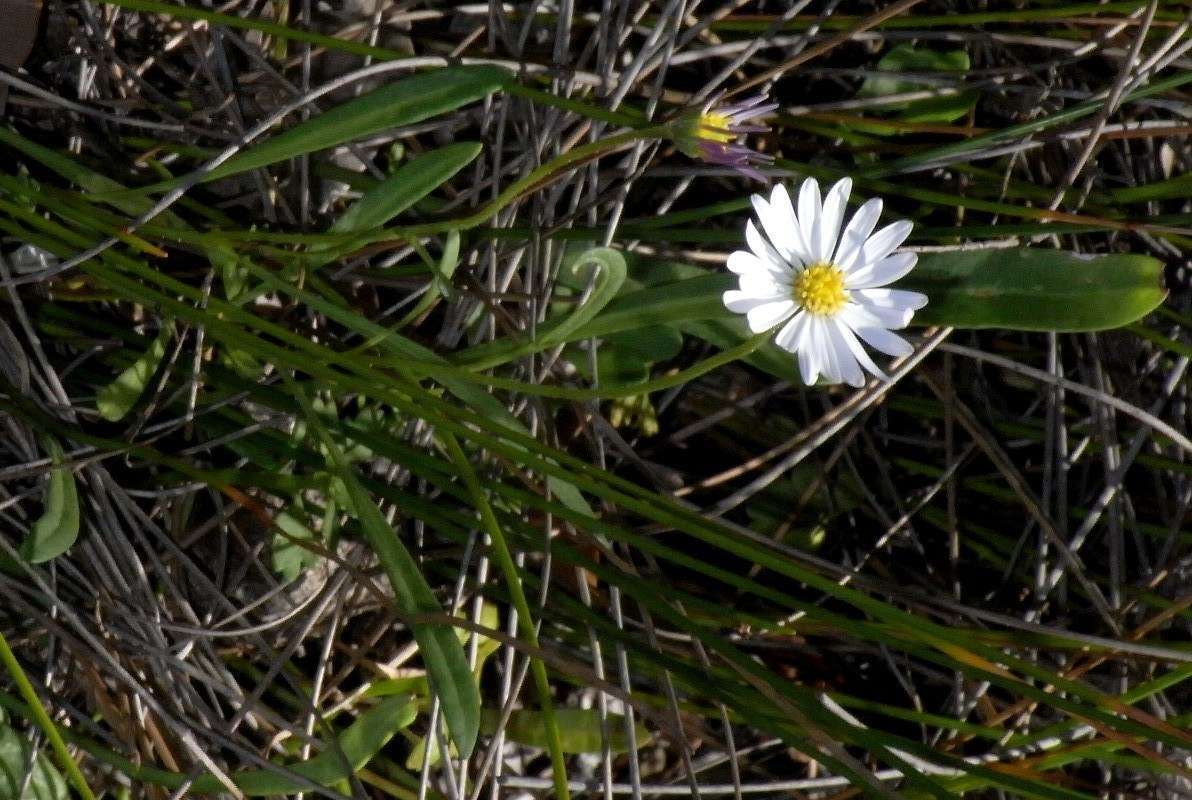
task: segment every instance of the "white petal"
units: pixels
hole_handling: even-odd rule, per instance
[[[906,356],[913,352],[913,346],[900,336],[884,328],[876,326],[872,327],[854,327],[854,332],[863,340],[872,347],[888,355],[896,357]]]
[[[863,289],[879,287],[892,283],[910,272],[917,262],[917,254],[909,252],[899,252],[886,257],[878,261],[864,264],[846,276],[846,286],[851,289]]]
[[[805,341],[806,327],[809,314],[801,310],[786,323],[776,336],[774,340],[776,345],[789,352],[797,352]]]
[[[750,199],[767,238],[784,260],[788,262],[794,258],[801,263],[801,259],[796,258],[800,248],[794,232],[795,222],[793,212],[785,214],[786,209],[770,204],[762,196],[754,194]]]
[[[784,259],[757,229],[752,220],[749,220],[746,225],[746,240],[749,247],[759,260],[770,265],[771,270],[777,270],[786,263]]]
[[[809,315],[803,331],[803,340],[799,346],[800,371],[806,385],[814,385],[826,371],[826,360],[816,334],[816,319]]]
[[[865,263],[877,261],[885,257],[891,253],[905,241],[913,228],[913,224],[906,220],[900,220],[884,227],[872,235],[865,243],[862,250],[862,258]]]
[[[750,272],[739,276],[739,288],[742,292],[756,296],[763,296],[775,299],[788,298],[791,293],[790,280],[782,276],[778,276],[771,272]]]
[[[769,330],[792,315],[796,309],[795,303],[787,298],[777,301],[764,303],[754,307],[747,312],[747,322],[752,332],[759,333]]]
[[[804,346],[798,352],[798,360],[800,373],[805,385],[810,386],[814,385],[818,379],[819,375],[819,371],[818,362],[811,347]]]
[[[728,290],[723,293],[722,298],[724,304],[730,311],[740,314],[744,314],[756,307],[768,302],[772,302],[771,298],[759,297],[736,290]]]
[[[855,330],[860,328],[871,327],[879,327],[887,329],[900,329],[906,327],[913,315],[913,310],[901,307],[886,307],[868,304],[855,296],[864,292],[857,292],[854,296],[854,302],[848,305],[838,314],[839,318]]]
[[[776,184],[771,193],[770,203],[772,214],[785,223],[789,228],[793,246],[791,254],[791,261],[795,264],[801,264],[806,265],[812,261],[810,248],[804,238],[788,192],[783,184]]]
[[[853,216],[845,229],[833,260],[838,267],[847,272],[853,268],[858,260],[865,242],[873,230],[880,216],[883,204],[880,198],[873,198],[864,203]]]
[[[832,384],[840,383],[842,379],[842,370],[838,361],[831,335],[828,329],[830,321],[821,316],[814,316],[811,328],[817,353],[820,359],[821,371],[826,381]]]
[[[856,359],[865,370],[882,380],[889,381],[889,377],[879,368],[866,351],[848,325],[837,318],[836,322],[839,335],[848,347]]]
[[[856,388],[863,387],[865,380],[864,374],[856,358],[841,334],[841,329],[847,329],[847,327],[838,323],[835,318],[825,318],[825,329],[828,341],[832,349],[835,362],[839,370],[842,381]]]
[[[756,271],[768,271],[772,268],[769,262],[757,257],[754,253],[745,251],[735,251],[729,255],[726,264],[727,268],[732,272],[739,274],[744,274]]]
[[[830,261],[837,244],[848,198],[852,187],[852,179],[845,177],[832,186],[824,199],[819,222],[818,248],[812,251],[819,261]]]
[[[853,294],[862,296],[868,304],[886,307],[893,307],[917,310],[928,304],[927,296],[917,292],[903,290],[879,288],[867,288],[869,289],[856,290]]]
[[[798,208],[797,219],[803,240],[807,244],[810,255],[814,257],[819,251],[819,222],[821,211],[821,199],[817,181],[813,178],[807,178],[801,186],[798,201]]]

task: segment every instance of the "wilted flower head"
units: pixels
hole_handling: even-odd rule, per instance
[[[808,178],[800,188],[797,213],[784,186],[775,186],[768,201],[758,194],[751,198],[765,236],[749,221],[745,230],[749,251],[732,252],[726,266],[740,277],[738,290],[725,291],[723,301],[730,311],[745,314],[751,331],[758,333],[778,327],[774,343],[797,355],[803,381],[812,386],[821,375],[828,383],[844,382],[859,388],[865,383],[862,368],[880,378],[888,379],[863,348],[861,342],[894,357],[910,355],[912,347],[906,340],[890,331],[908,326],[915,311],[928,303],[926,295],[883,287],[906,275],[917,264],[915,253],[895,252],[911,232],[912,223],[902,219],[873,232],[883,208],[880,198],[866,201],[841,230],[852,183],[847,177],[836,183],[822,200],[817,181]]]
[[[768,164],[772,158],[738,143],[746,134],[767,132],[769,127],[750,122],[775,110],[778,104],[764,103],[765,97],[758,95],[736,104],[716,105],[714,100],[702,113],[683,116],[676,124],[676,142],[680,150],[691,157],[711,163],[730,167],[751,178],[764,181],[764,176],[754,168],[754,164]]]

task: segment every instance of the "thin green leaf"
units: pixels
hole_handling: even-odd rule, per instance
[[[478,734],[480,697],[472,678],[465,652],[450,626],[421,624],[412,627],[427,670],[431,688],[440,701],[445,719],[453,740],[464,758],[470,756]],[[408,614],[434,614],[444,612],[414,560],[385,520],[379,509],[359,484],[351,470],[343,470],[344,479],[353,502],[355,514],[370,544],[376,552],[396,594],[402,611]]]
[[[536,625],[523,589],[518,571],[502,529],[477,475],[454,435],[442,430],[439,435],[446,447],[447,453],[458,469],[461,477],[468,489],[484,530],[488,533],[494,559],[504,575],[506,587],[512,599],[522,637],[534,648],[539,647]],[[539,699],[547,749],[550,753],[556,793],[561,800],[567,800],[570,796],[559,731],[556,723],[549,681],[544,664],[539,658],[531,658],[530,667]]]
[[[237,155],[204,176],[203,181],[210,181],[269,165],[286,159],[339,145],[383,130],[412,124],[455,109],[486,96],[504,85],[512,77],[504,70],[487,64],[447,68],[409,77],[381,87],[330,110]]]
[[[377,556],[394,591],[399,610],[405,615],[443,614],[443,610],[417,564],[368,493],[363,488],[341,449],[327,433],[309,402],[299,394],[299,399],[307,410],[307,421],[320,436],[336,473],[343,482],[351,503],[350,513],[358,522],[366,540]],[[439,699],[448,729],[460,753],[467,758],[474,748],[479,729],[480,699],[464,650],[452,627],[440,624],[413,624],[412,629],[426,668],[431,688]]]
[[[375,707],[365,712],[338,737],[337,747],[327,749],[307,761],[288,766],[289,770],[311,782],[323,786],[330,786],[360,771],[380,751],[396,732],[409,726],[417,716],[417,704],[412,697],[392,697],[384,700]],[[246,796],[288,795],[303,791],[306,787],[302,781],[271,771],[262,769],[235,773],[230,777]],[[195,794],[222,793],[227,789],[211,775],[205,775],[196,780],[190,791]]]
[[[424,198],[474,160],[481,150],[481,144],[472,142],[462,142],[449,145],[422,155],[403,165],[380,184],[366,193],[331,225],[331,233],[345,233],[371,230],[383,225]]]
[[[1192,173],[1185,173],[1171,178],[1135,186],[1113,189],[1108,192],[1110,198],[1117,203],[1135,203],[1174,198],[1186,198],[1192,195]]]

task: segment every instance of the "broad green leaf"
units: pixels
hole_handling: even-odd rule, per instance
[[[1040,248],[1017,248],[921,253],[917,267],[894,287],[924,292],[930,303],[914,315],[914,326],[947,325],[962,328],[999,328],[1030,331],[1088,331],[1120,327],[1141,319],[1163,301],[1162,263],[1148,256],[1125,254],[1090,256]],[[661,283],[622,294],[609,303],[601,314],[570,334],[572,339],[609,335],[641,327],[651,321],[675,326],[724,348],[738,344],[748,336],[739,316],[725,309],[720,298],[724,290],[735,287],[736,277],[728,272],[712,272],[690,265],[668,264]],[[761,348],[750,357],[755,360],[766,359],[767,348]]]
[[[561,708],[555,710],[555,716],[559,729],[564,752],[571,754],[602,752],[601,720],[598,709]],[[547,746],[546,732],[541,713],[532,709],[519,709],[513,711],[504,730],[507,739],[522,744],[542,748]],[[615,754],[628,752],[630,744],[625,728],[625,718],[619,715],[608,714],[607,719],[610,750]],[[495,735],[500,718],[500,709],[484,709],[482,716],[482,732],[488,735]],[[639,719],[635,718],[635,737],[638,748],[650,744],[651,735]]]
[[[896,46],[878,61],[877,70],[883,73],[909,73],[954,72],[964,75],[971,66],[968,54],[962,50],[939,51],[927,49],[918,49],[910,43],[903,43]],[[899,111],[898,117],[909,122],[949,122],[963,116],[976,104],[977,94],[971,91],[885,106],[885,109]],[[934,84],[909,76],[874,74],[866,77],[858,93],[862,97],[889,96],[933,88]],[[883,133],[885,129],[877,129],[870,132]]]
[[[221,362],[245,380],[256,381],[263,375],[264,367],[253,356],[244,350],[229,345],[222,348],[220,355]]]
[[[246,260],[227,244],[217,244],[206,247],[206,256],[219,275],[224,289],[224,294],[229,302],[242,304],[248,300],[247,296],[249,271],[245,264]],[[239,348],[229,345],[219,349],[219,357],[221,362],[245,379],[255,381],[260,378],[264,370],[263,366],[250,354]]]
[[[894,47],[878,61],[876,68],[879,73],[908,73],[950,72],[965,73],[971,68],[968,54],[962,50],[941,51],[916,48],[913,44],[903,43]],[[866,77],[858,94],[865,97],[887,96],[906,93],[930,85],[913,76],[903,76],[888,74],[874,74]]]
[[[648,379],[650,369],[655,363],[673,358],[681,349],[683,340],[680,331],[675,327],[660,325],[651,325],[602,337],[597,352],[597,365],[602,386],[625,386]],[[585,350],[584,342],[580,342],[569,347],[564,353],[581,374],[590,379],[589,358]]]
[[[661,325],[652,325],[638,329],[610,335],[602,341],[597,356],[601,382],[606,385],[624,385],[645,380],[654,364],[671,359],[681,350],[683,341],[681,333],[673,327]],[[581,370],[586,367],[586,359],[576,359]]]
[[[652,325],[674,324],[692,320],[724,318],[731,315],[723,305],[722,296],[724,291],[735,287],[735,277],[730,273],[715,273],[692,266],[691,276],[622,294],[609,303],[601,314],[573,332],[570,338],[574,340],[594,336],[603,337]]]
[[[1091,256],[1040,248],[1019,248],[924,254],[915,269],[896,286],[922,292],[930,297],[929,305],[915,314],[915,325],[947,325],[962,328],[999,328],[1030,331],[1096,331],[1128,325],[1152,312],[1165,298],[1162,263],[1148,256],[1125,254]]]
[[[422,155],[403,165],[377,186],[366,193],[331,226],[332,233],[345,233],[370,230],[380,227],[431,193],[477,157],[481,150],[481,144],[472,142],[462,142],[449,145]]]
[[[307,526],[288,511],[282,511],[275,516],[274,522],[278,528],[289,536],[275,535],[272,543],[271,566],[286,582],[294,581],[304,570],[317,564],[323,558],[319,554],[303,547],[293,540],[318,542],[319,537]]]
[[[74,475],[69,467],[55,466],[51,471],[45,498],[45,509],[43,515],[33,523],[30,533],[20,546],[20,554],[28,563],[37,564],[49,561],[67,551],[77,540],[80,527],[80,515],[77,491]],[[50,450],[55,464],[60,463],[65,455],[56,441],[50,440]]]
[[[225,298],[234,303],[247,289],[248,270],[237,252],[229,245],[221,243],[209,246],[206,250],[206,254],[211,264],[216,268],[224,288]]]
[[[32,754],[30,742],[4,720],[0,714],[0,797],[4,800],[67,800],[70,796],[66,782],[55,766],[45,755],[38,753],[32,760],[32,772],[26,785],[25,778]]]
[[[417,716],[417,705],[411,697],[392,697],[384,700],[358,717],[337,739],[339,749],[328,748],[307,761],[285,766],[291,771],[312,782],[322,786],[330,786],[360,771],[388,742],[396,732],[409,726]],[[234,773],[229,777],[246,796],[288,795],[304,791],[306,785],[292,778],[262,769]],[[197,778],[189,789],[192,794],[224,794],[228,789],[213,775],[207,774]]]
[[[328,436],[323,441],[331,451],[331,460],[347,491],[350,511],[359,523],[366,540],[376,554],[394,591],[399,609],[403,614],[442,614],[443,610],[415,561],[372,499],[361,485],[344,455]],[[440,701],[444,717],[453,740],[464,757],[470,756],[479,731],[480,696],[470,671],[466,654],[452,627],[447,624],[413,624],[413,632],[425,665],[431,688]],[[317,422],[312,411],[308,416],[313,425]]]
[[[211,181],[362,138],[382,130],[408,125],[445,113],[482,98],[503,86],[512,77],[504,70],[487,64],[446,68],[405,78],[384,86],[329,110],[242,152],[204,176],[203,181]]]
[[[97,406],[103,419],[115,422],[123,419],[135,405],[147,387],[165,355],[168,343],[174,333],[173,326],[167,324],[161,330],[146,352],[116,378],[112,383],[100,390],[97,396]]]
[[[561,708],[554,711],[563,752],[567,754],[603,753],[600,715],[598,709]],[[503,730],[507,741],[542,749],[548,748],[548,738],[541,712],[535,709],[515,709]],[[610,753],[616,755],[628,752],[630,745],[623,716],[609,713],[607,717]],[[500,709],[484,708],[481,714],[481,733],[491,737],[499,732]],[[405,767],[412,771],[420,771],[426,751],[426,737],[415,743],[405,762]],[[638,748],[648,745],[651,740],[651,734],[641,721],[635,718],[635,735]],[[439,762],[439,748],[432,742],[430,757],[432,767]]]

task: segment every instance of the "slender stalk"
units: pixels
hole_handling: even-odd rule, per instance
[[[20,665],[2,632],[0,632],[0,660],[16,685],[18,691],[25,701],[29,712],[48,738],[60,764],[78,793],[86,800],[96,800],[95,796],[67,747],[55,724],[43,705],[33,685]]]

